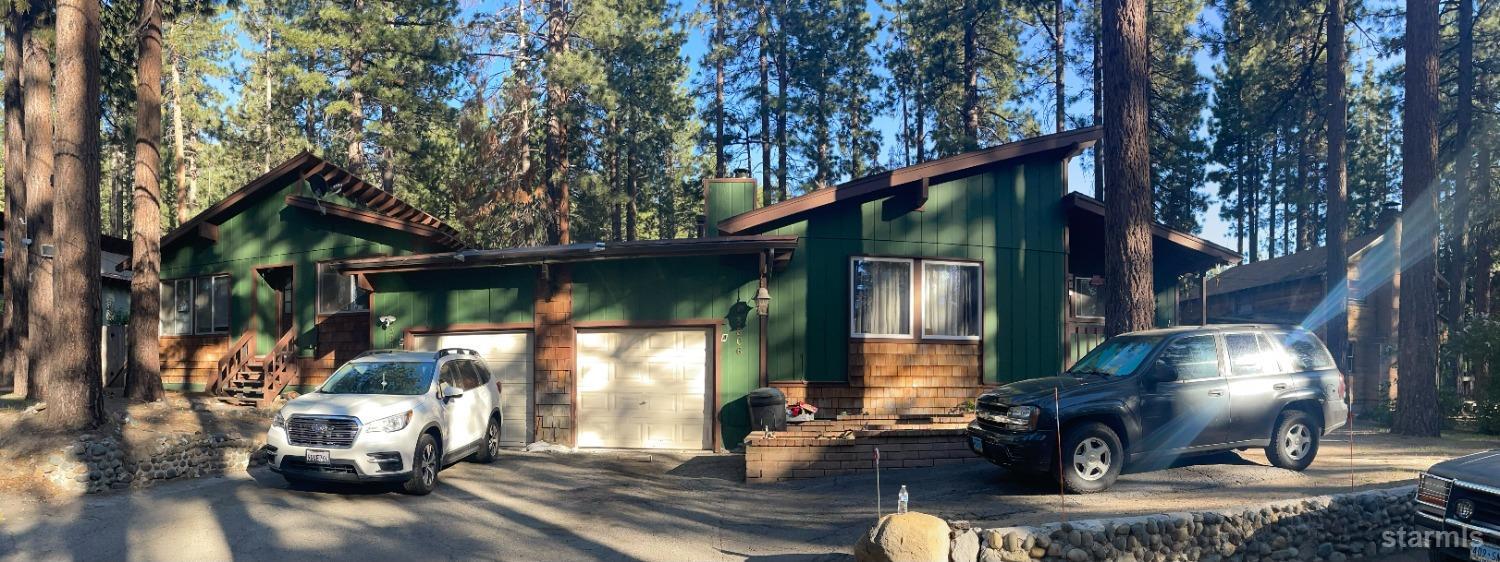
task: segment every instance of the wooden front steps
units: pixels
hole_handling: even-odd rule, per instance
[[[301,371],[295,356],[295,336],[297,332],[294,326],[279,338],[269,353],[257,356],[254,352],[254,331],[248,331],[235,342],[228,353],[220,360],[215,378],[209,381],[208,390],[222,402],[230,404],[265,408],[270,406],[281,392]]]

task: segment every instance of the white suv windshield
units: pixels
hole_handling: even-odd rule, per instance
[[[336,394],[374,394],[397,395],[418,395],[427,391],[430,386],[433,373],[433,364],[429,362],[351,362],[338,369],[319,389],[319,393]]]

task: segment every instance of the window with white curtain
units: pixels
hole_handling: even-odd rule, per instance
[[[913,260],[886,258],[852,258],[851,263],[851,334],[856,337],[885,337],[908,338],[913,336]]]
[[[922,261],[922,331],[924,337],[938,339],[978,339],[980,335],[981,319],[981,267],[976,263],[931,261]]]
[[[368,310],[369,291],[360,287],[353,275],[342,274],[331,264],[321,263],[317,265],[318,301],[318,314],[335,314],[347,312],[362,312]]]

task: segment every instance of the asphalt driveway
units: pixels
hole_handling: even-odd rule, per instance
[[[443,473],[440,489],[428,497],[410,497],[378,489],[348,488],[289,489],[283,479],[261,468],[239,476],[179,483],[138,492],[55,504],[0,497],[0,560],[271,560],[307,559],[706,560],[843,560],[856,538],[875,518],[875,480],[870,474],[750,487],[741,483],[738,456],[615,452],[560,454],[508,452],[495,465],[458,464]],[[1109,493],[1065,499],[1069,518],[1225,507],[1349,490],[1393,485],[1439,459],[1496,446],[1492,440],[1430,441],[1360,435],[1352,460],[1347,453],[1348,440],[1330,439],[1314,467],[1301,475],[1269,467],[1258,451],[1198,458],[1166,471],[1128,475]],[[888,510],[901,483],[910,487],[913,509],[988,527],[1058,520],[1062,503],[1049,483],[1021,481],[986,463],[887,472],[882,476]]]

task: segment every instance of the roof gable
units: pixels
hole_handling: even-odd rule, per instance
[[[455,249],[467,247],[456,230],[439,219],[366,182],[342,168],[304,151],[258,177],[174,229],[162,238],[161,246],[165,249],[182,240],[191,233],[211,234],[216,227],[266,196],[275,193],[293,183],[304,181],[326,187],[326,197],[337,200],[330,205],[341,207],[343,202],[358,204],[371,214],[376,214],[391,220],[371,222],[385,227],[410,226],[410,230],[441,245]],[[344,213],[341,217],[359,220],[367,217]]]
[[[942,182],[973,174],[998,163],[1051,153],[1075,154],[1097,142],[1102,137],[1102,129],[1096,126],[1035,137],[913,165],[852,180],[832,188],[819,190],[730,217],[717,224],[723,234],[750,234],[764,232],[802,219],[815,210],[833,204],[868,201],[893,195],[902,188]]]

